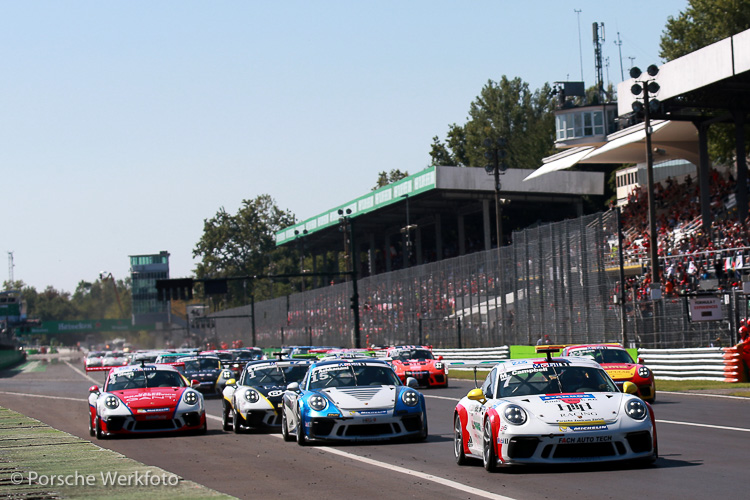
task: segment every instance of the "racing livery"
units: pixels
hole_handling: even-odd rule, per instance
[[[279,430],[281,423],[281,407],[283,394],[288,384],[297,383],[304,377],[311,362],[310,360],[264,360],[247,362],[238,382],[230,378],[222,392],[223,398],[222,426],[225,431],[233,430],[237,434],[248,428],[264,428],[272,430]]]
[[[191,388],[189,383],[175,368],[168,365],[148,365],[144,364],[113,368],[108,375],[102,391],[96,385],[89,388],[89,428],[90,434],[100,439],[117,434],[129,434],[184,431],[206,432],[206,417],[203,397],[201,393]]]
[[[182,372],[188,380],[196,380],[200,383],[194,388],[206,394],[219,394],[218,381],[223,371],[219,357],[212,356],[204,356],[187,357],[178,359],[183,365]]]
[[[303,446],[314,440],[342,441],[381,440],[400,438],[423,440],[428,436],[428,429],[424,396],[414,389],[417,380],[409,379],[410,386],[403,386],[390,365],[384,360],[357,358],[320,361],[312,364],[301,384],[289,384],[283,398],[282,432],[285,442],[295,440]]]
[[[394,370],[404,384],[408,376],[416,379],[420,387],[448,387],[448,366],[443,361],[442,355],[435,358],[430,347],[426,346],[397,346],[387,350],[387,355],[391,360]]]
[[[506,361],[494,366],[481,387],[473,390],[457,404],[454,414],[454,458],[461,466],[471,458],[481,459],[489,472],[502,465],[571,463],[640,460],[650,463],[658,457],[658,448],[654,415],[651,406],[633,394],[636,389],[632,383],[625,383],[626,393],[620,392],[606,372],[594,361],[585,357],[554,358]]]
[[[640,362],[634,362],[628,351],[618,344],[590,344],[588,345],[576,345],[566,346],[562,352],[562,356],[583,356],[592,358],[604,368],[620,389],[627,380],[637,385],[639,397],[652,404],[656,400],[654,373]]]

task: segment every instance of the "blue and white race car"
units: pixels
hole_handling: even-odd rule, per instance
[[[549,355],[546,359],[512,360],[497,364],[487,376],[481,387],[473,390],[457,404],[454,414],[454,458],[461,466],[471,458],[481,459],[489,472],[502,465],[525,464],[552,464],[633,460],[651,463],[659,456],[654,414],[650,405],[633,394],[638,389],[630,382],[626,382],[622,393],[603,368],[593,360],[581,357],[553,358]],[[550,353],[559,349],[547,348]]]
[[[337,441],[386,440],[397,438],[423,440],[427,438],[428,428],[424,396],[413,388],[416,384],[416,379],[408,379],[408,386],[403,385],[391,366],[386,361],[374,359],[335,359],[312,364],[302,382],[290,384],[283,396],[282,434],[286,442],[295,440],[303,446],[314,440]]]
[[[222,393],[223,399],[222,427],[226,431],[232,431],[239,433],[246,429],[253,428],[259,428],[271,430],[278,430],[281,424],[281,413],[282,397],[287,386],[292,383],[298,383],[305,375],[311,362],[310,360],[263,360],[247,362],[238,380],[229,379]]]

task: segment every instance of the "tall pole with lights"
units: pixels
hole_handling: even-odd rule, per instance
[[[117,301],[121,315],[124,319],[124,311],[121,302],[115,279],[111,273],[105,271],[101,271],[99,277],[102,282],[109,280],[112,282],[115,292]]]
[[[655,293],[660,281],[658,258],[658,241],[656,229],[656,216],[654,194],[653,157],[652,141],[651,137],[652,133],[650,121],[652,112],[659,110],[660,102],[656,99],[651,97],[651,94],[655,94],[661,89],[654,78],[660,71],[656,65],[650,65],[647,69],[648,78],[638,81],[642,74],[641,70],[636,67],[631,68],[630,75],[636,81],[631,88],[632,94],[643,101],[636,100],[633,104],[633,110],[637,113],[644,112],[644,127],[646,142],[648,206],[649,228],[649,247],[651,263],[652,285],[651,298],[658,298],[659,292]],[[643,94],[641,99],[636,96]]]

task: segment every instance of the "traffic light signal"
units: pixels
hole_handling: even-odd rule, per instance
[[[180,279],[170,279],[156,280],[157,298],[159,301],[180,300],[191,300],[193,297],[193,278],[182,278]]]

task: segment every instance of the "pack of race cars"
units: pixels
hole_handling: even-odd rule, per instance
[[[204,394],[219,394],[222,400],[222,430],[239,434],[251,429],[280,432],[285,440],[304,446],[319,442],[408,440],[421,442],[429,437],[425,397],[417,388],[448,386],[448,364],[427,346],[397,346],[375,350],[306,348],[279,353],[274,359],[253,359],[247,354],[238,374],[233,358],[223,360],[215,353],[162,353],[154,360],[142,354],[137,363],[114,367],[86,367],[91,370],[109,370],[104,386],[89,388],[89,431],[99,439],[121,434],[184,432],[206,433]],[[634,361],[623,347],[611,344],[590,345],[564,346],[561,357],[551,357],[562,347],[538,346],[542,358],[503,360],[494,365],[482,384],[457,403],[454,414],[454,458],[460,466],[472,459],[481,460],[488,471],[507,465],[618,461],[622,460],[651,462],[659,456],[654,413],[648,401],[656,398],[652,372]]]

